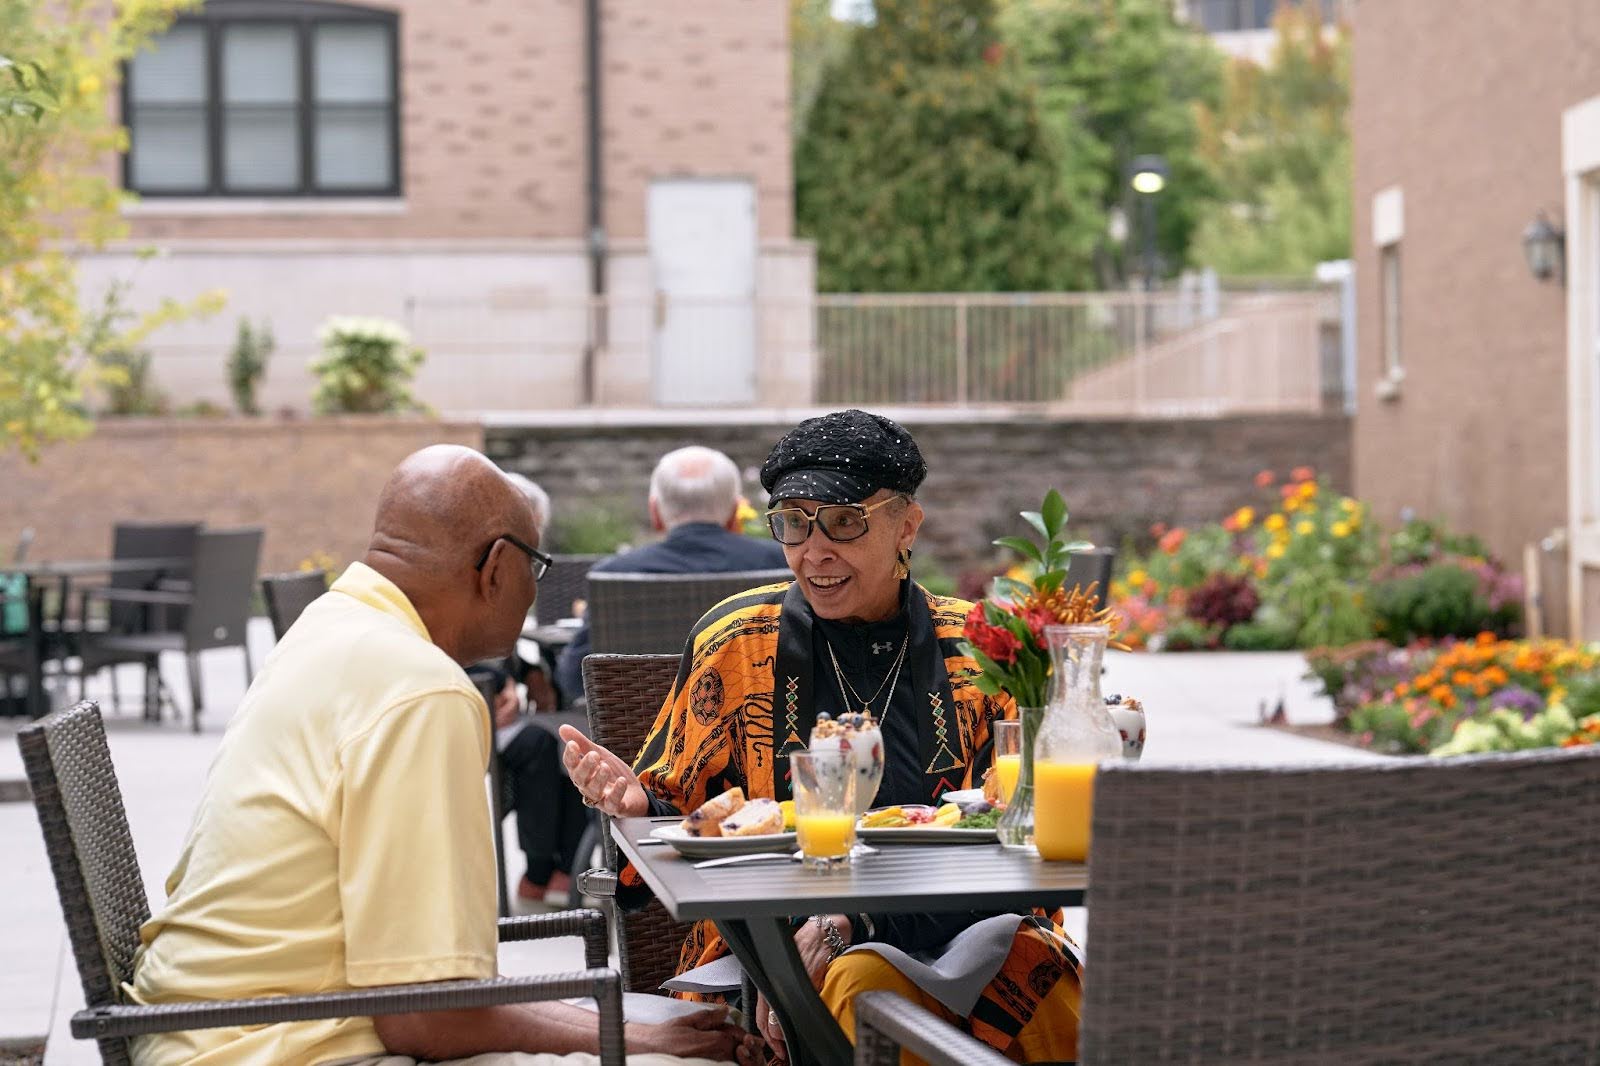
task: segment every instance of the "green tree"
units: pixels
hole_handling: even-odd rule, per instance
[[[1111,287],[1129,274],[1122,251],[1107,237],[1111,212],[1119,208],[1130,222],[1130,238],[1137,242],[1139,219],[1125,177],[1125,166],[1137,155],[1156,154],[1166,158],[1171,174],[1157,205],[1157,247],[1170,269],[1185,265],[1194,228],[1218,190],[1200,153],[1199,108],[1218,104],[1222,86],[1222,57],[1209,38],[1175,19],[1171,0],[1002,0],[1000,25],[1007,41],[1015,48],[1038,85],[1041,111],[1064,150],[1063,188],[1093,231],[1098,281]]]
[[[1350,36],[1344,26],[1326,32],[1316,0],[1299,7],[1280,5],[1274,22],[1277,38],[1270,61],[1264,66],[1237,59],[1229,65],[1221,108],[1202,113],[1203,150],[1228,198],[1208,211],[1195,237],[1194,259],[1227,275],[1307,275],[1318,262],[1349,257],[1351,210],[1351,151],[1347,117],[1350,79]]]
[[[833,18],[831,0],[790,0],[791,92],[791,127],[793,138],[798,139],[804,129],[811,107],[826,77],[848,48],[856,24]]]
[[[6,58],[0,79],[0,448],[13,445],[33,457],[44,442],[84,434],[90,426],[82,392],[87,381],[101,375],[99,355],[134,350],[149,331],[174,318],[220,305],[215,294],[187,306],[171,300],[126,324],[118,288],[108,291],[100,306],[80,306],[71,248],[96,248],[124,233],[119,212],[120,190],[111,178],[107,156],[125,147],[126,136],[107,111],[106,98],[124,63],[184,9],[198,6],[199,0],[120,0],[114,6],[92,0],[0,0],[0,38]]]
[[[795,173],[798,229],[818,243],[818,287],[826,291],[1015,291],[1082,285],[1088,278],[1088,250],[1080,218],[1064,194],[1058,146],[1039,116],[1035,88],[998,39],[993,0],[878,0],[873,23],[854,32],[848,49],[821,86],[796,149]]]

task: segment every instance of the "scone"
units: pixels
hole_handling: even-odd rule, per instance
[[[722,836],[731,837],[778,833],[783,831],[784,821],[782,809],[778,802],[769,798],[758,798],[747,802],[737,811],[722,820],[719,827]]]
[[[699,837],[716,837],[724,835],[719,823],[746,805],[745,796],[741,787],[736,786],[709,800],[686,817],[680,824],[689,835]]]

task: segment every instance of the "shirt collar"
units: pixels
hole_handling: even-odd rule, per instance
[[[349,595],[365,605],[403,621],[425,640],[432,641],[425,625],[412,604],[399,587],[374,569],[359,561],[351,564],[332,586],[331,590]]]

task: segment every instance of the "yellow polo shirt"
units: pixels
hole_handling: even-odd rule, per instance
[[[491,748],[485,703],[461,668],[432,643],[420,617],[401,591],[374,570],[356,562],[309,608],[272,652],[227,729],[182,852],[166,884],[168,902],[142,929],[129,996],[142,1004],[310,993],[413,982],[494,976],[497,972],[495,871],[484,777]],[[311,1064],[384,1053],[369,1017],[189,1032],[139,1038],[133,1046],[137,1066]]]

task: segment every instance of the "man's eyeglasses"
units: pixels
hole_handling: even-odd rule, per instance
[[[891,502],[906,498],[897,494],[869,506],[858,504],[827,504],[818,506],[813,514],[799,507],[776,508],[765,512],[773,536],[779,543],[792,546],[802,544],[808,539],[813,525],[817,526],[828,539],[837,542],[847,542],[863,536],[868,530],[867,516],[873,511]]]
[[[483,551],[474,568],[481,571],[486,564],[495,543],[504,539],[530,557],[533,577],[536,582],[542,578],[554,561],[551,556],[533,547],[511,534],[502,534],[490,541]]]

